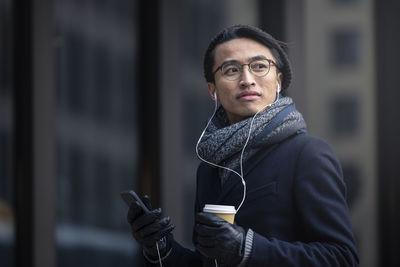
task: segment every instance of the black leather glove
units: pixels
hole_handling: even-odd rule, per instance
[[[143,248],[148,256],[152,259],[158,259],[158,254],[156,246],[156,242],[158,242],[161,257],[163,257],[169,250],[171,246],[170,238],[173,238],[168,234],[176,227],[172,224],[170,224],[170,216],[162,217],[161,214],[162,210],[160,208],[152,210],[149,197],[145,196],[141,199],[148,209],[147,213],[138,202],[134,202],[130,205],[128,213],[128,221],[131,225],[132,234],[137,241]]]
[[[225,265],[238,265],[242,261],[244,254],[246,231],[240,226],[231,224],[223,219],[211,214],[201,212],[196,214],[196,224],[195,229],[196,237],[194,241],[196,247],[203,255],[216,260]]]

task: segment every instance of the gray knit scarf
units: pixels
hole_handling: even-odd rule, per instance
[[[248,136],[251,122],[253,117],[248,118],[232,125],[229,125],[225,111],[221,105],[211,121],[198,145],[198,151],[200,156],[206,160],[219,165],[238,171],[240,167],[240,156]],[[276,101],[264,111],[256,116],[253,122],[249,142],[243,154],[243,163],[263,147],[278,143],[300,131],[305,131],[306,125],[302,115],[295,109],[293,101],[290,97],[282,97]],[[231,173],[228,170],[220,169],[219,174],[223,183]]]

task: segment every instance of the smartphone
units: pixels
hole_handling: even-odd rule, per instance
[[[132,190],[128,190],[120,193],[120,194],[122,198],[129,207],[134,201],[137,201],[142,208],[145,212],[149,212],[149,210],[145,204],[142,201],[136,193]]]

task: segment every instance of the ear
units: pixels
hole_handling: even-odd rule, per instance
[[[216,88],[214,83],[209,83],[211,82],[207,83],[209,93],[213,101],[214,100],[215,100],[214,94],[216,93]]]
[[[280,87],[279,92],[282,90],[282,82],[283,76],[282,72],[279,72],[277,76],[277,82],[279,85],[279,89]]]

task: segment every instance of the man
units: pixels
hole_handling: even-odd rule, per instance
[[[197,251],[184,248],[175,241],[171,233],[174,227],[168,217],[162,217],[160,209],[152,210],[147,196],[143,199],[150,211],[146,212],[135,202],[130,207],[128,217],[134,238],[142,245],[147,265],[180,266],[358,266],[358,259],[345,198],[345,187],[340,166],[332,151],[324,141],[308,135],[303,117],[295,108],[292,99],[283,96],[291,81],[291,68],[283,45],[268,34],[255,27],[236,25],[221,31],[210,43],[204,58],[204,72],[211,98],[220,104],[201,137],[196,148],[199,158],[203,161],[198,167],[193,241]],[[205,204],[233,205],[238,209],[234,224],[202,211]]]

